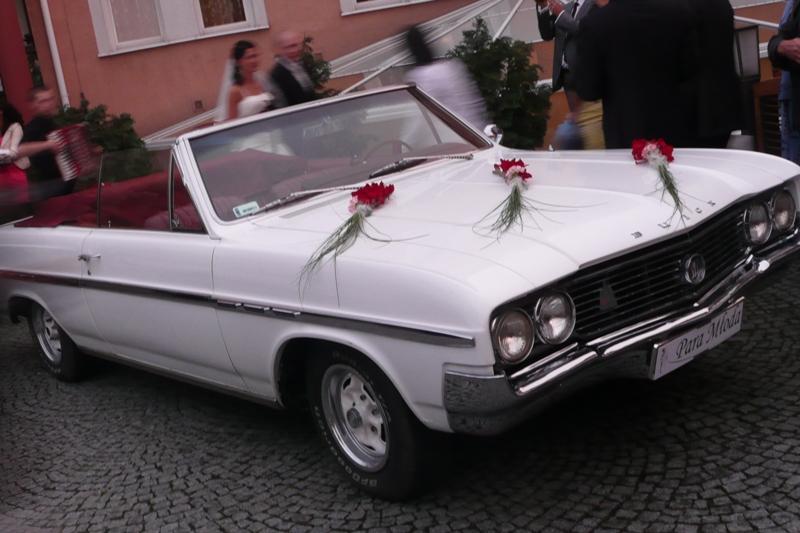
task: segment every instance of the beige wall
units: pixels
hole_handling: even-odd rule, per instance
[[[267,7],[270,29],[215,37],[100,58],[98,52],[87,0],[49,0],[50,10],[71,104],[76,105],[82,92],[92,104],[106,104],[112,113],[129,112],[135,118],[139,135],[148,134],[190,117],[195,112],[194,103],[199,100],[206,111],[215,106],[225,61],[234,42],[240,39],[249,39],[261,45],[265,63],[270,61],[272,36],[285,29],[298,29],[313,37],[315,49],[330,60],[402,31],[406,26],[431,19],[468,4],[474,0],[441,0],[341,17],[339,2],[335,0],[268,0]],[[56,88],[55,76],[45,36],[39,0],[26,0],[47,84]]]

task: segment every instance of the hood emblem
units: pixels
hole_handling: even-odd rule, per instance
[[[692,254],[683,260],[683,277],[686,282],[692,285],[698,285],[703,282],[706,276],[706,263],[704,257],[700,254]]]

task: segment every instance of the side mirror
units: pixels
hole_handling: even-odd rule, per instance
[[[489,124],[484,128],[483,133],[495,144],[500,144],[503,136],[503,131],[495,124]]]

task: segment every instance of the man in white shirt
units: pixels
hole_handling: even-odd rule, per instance
[[[595,5],[595,0],[573,0],[563,4],[558,0],[537,0],[537,14],[540,33],[543,39],[547,41],[554,40],[553,81],[553,90],[555,91],[563,87],[565,91],[569,108],[572,113],[578,113],[581,102],[575,90],[576,81],[577,53],[577,38],[580,27],[580,20],[590,12]]]

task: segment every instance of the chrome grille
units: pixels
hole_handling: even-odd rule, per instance
[[[737,206],[718,215],[692,231],[664,242],[582,270],[560,284],[574,299],[577,314],[576,340],[586,341],[622,327],[675,310],[684,309],[726,276],[745,257],[747,246],[742,225],[742,206]],[[703,254],[706,262],[706,277],[701,284],[694,286],[682,280],[682,264],[684,259],[695,253]]]

